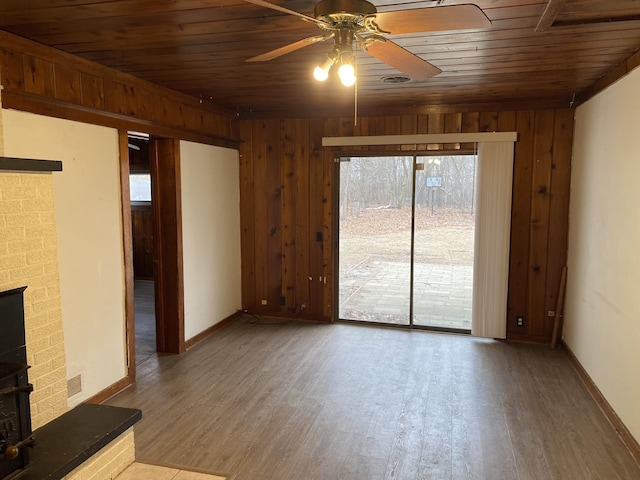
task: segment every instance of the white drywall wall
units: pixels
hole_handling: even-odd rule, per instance
[[[565,313],[564,340],[635,438],[640,441],[640,314],[640,195],[640,69],[636,69],[577,109],[576,116],[572,171],[568,260],[568,278]]]
[[[239,156],[236,150],[182,141],[180,145],[184,284],[185,338],[190,339],[241,309],[240,218],[239,193]]]
[[[53,179],[57,230],[63,323],[68,377],[81,372],[83,381],[83,392],[72,399],[72,405],[92,396],[126,376],[124,288],[124,272],[119,167],[119,157],[117,131],[113,129],[10,110],[3,110],[5,156],[55,160],[63,161],[63,171],[55,173]]]

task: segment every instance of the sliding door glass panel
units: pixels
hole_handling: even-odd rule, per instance
[[[416,170],[413,301],[413,325],[467,331],[471,329],[472,295],[475,224],[476,155],[456,155],[452,156],[432,156],[418,157]]]
[[[414,158],[410,156],[342,158],[340,164],[339,231],[339,299],[338,314],[340,319],[392,324],[410,325],[410,314],[413,165]]]

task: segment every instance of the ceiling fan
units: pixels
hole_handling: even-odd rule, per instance
[[[318,66],[314,71],[315,78],[321,81],[326,79],[333,65],[339,65],[339,75],[344,86],[352,86],[355,82],[355,50],[358,48],[409,76],[413,81],[424,81],[440,73],[440,69],[386,38],[386,35],[453,30],[485,28],[491,26],[491,22],[480,8],[473,4],[428,7],[377,13],[376,7],[367,0],[322,0],[315,5],[313,17],[297,12],[263,0],[244,0],[250,3],[293,15],[314,24],[322,30],[321,34],[309,37],[248,59],[247,62],[257,62],[268,61],[307,46],[334,38],[334,47],[323,64]]]

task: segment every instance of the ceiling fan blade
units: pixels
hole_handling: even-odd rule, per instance
[[[319,35],[303,39],[257,56],[247,59],[246,62],[261,62],[271,60],[278,57],[297,50],[315,43],[324,41],[332,37],[333,33],[323,35]]]
[[[383,33],[397,34],[469,29],[486,28],[491,27],[491,22],[481,9],[473,4],[458,5],[402,10],[378,13],[369,16]]]
[[[366,47],[366,52],[409,76],[413,81],[423,81],[441,73],[440,69],[422,59],[400,46],[391,41],[385,39],[384,41],[378,41],[373,43]]]
[[[328,26],[328,23],[309,16],[266,1],[262,0],[245,0],[246,2],[261,6],[282,12],[288,14],[296,16],[303,20],[323,26]]]

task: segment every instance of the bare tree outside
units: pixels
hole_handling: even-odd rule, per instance
[[[415,159],[417,166],[415,178],[415,210],[411,207],[414,200],[414,156],[361,157],[341,162],[340,173],[339,237],[340,281],[339,318],[409,325],[409,305],[411,294],[411,232],[414,227],[414,271],[413,300],[414,324],[459,329],[470,329],[471,311],[471,285],[473,270],[476,159],[474,155],[420,156]]]

